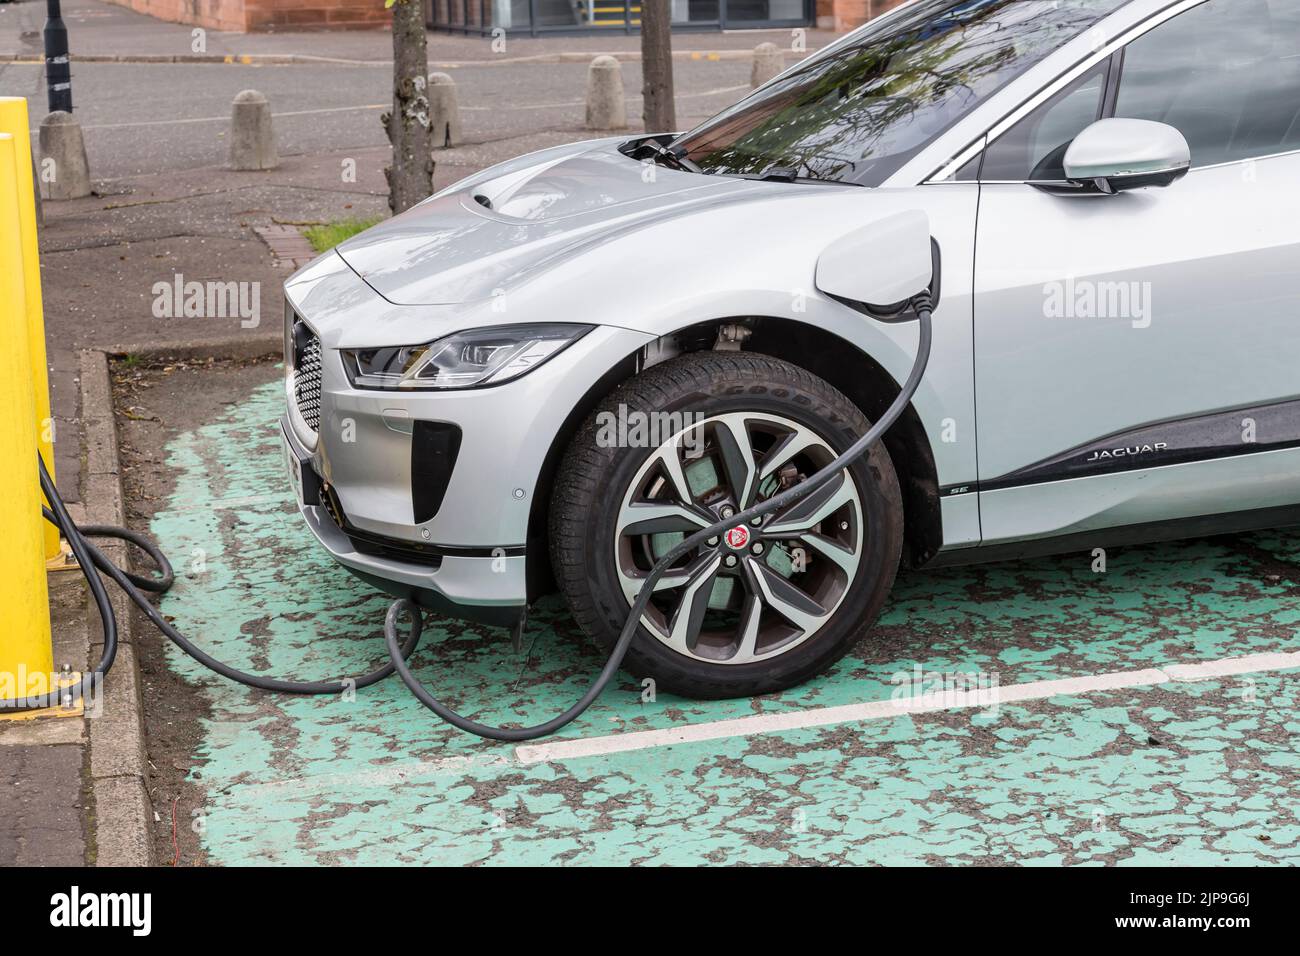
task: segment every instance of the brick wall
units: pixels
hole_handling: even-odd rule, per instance
[[[108,0],[114,3],[164,20],[197,25],[212,29],[242,32],[334,28],[342,29],[386,26],[391,15],[384,7],[383,0]]]
[[[386,26],[391,18],[391,12],[385,9],[383,0],[240,0],[245,10],[246,30],[329,28],[343,29]]]
[[[196,24],[213,29],[244,31],[243,0],[108,0],[121,6],[168,21]]]

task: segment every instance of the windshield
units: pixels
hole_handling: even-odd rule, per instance
[[[784,76],[678,139],[673,150],[709,173],[759,176],[778,168],[783,175],[876,186],[978,103],[1071,39],[1079,35],[1129,0],[916,0],[908,6],[867,26],[809,59]]]

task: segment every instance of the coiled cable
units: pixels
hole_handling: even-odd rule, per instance
[[[173,626],[149,600],[145,592],[164,593],[174,584],[174,572],[165,554],[146,536],[126,528],[104,525],[78,526],[73,520],[38,454],[40,485],[50,507],[42,509],[44,518],[60,528],[79,564],[101,618],[104,639],[102,656],[94,668],[75,684],[30,697],[0,701],[0,713],[47,708],[84,698],[106,676],[114,661],[118,644],[117,621],[99,573],[109,576],[162,633],[188,655],[220,676],[257,689],[300,695],[334,694],[370,686],[396,673],[420,703],[444,721],[467,733],[502,742],[522,742],[551,734],[578,718],[601,694],[620,669],[658,580],[676,561],[707,540],[739,524],[783,510],[824,485],[845,468],[867,453],[899,418],[916,393],[928,364],[932,342],[932,300],[927,292],[911,300],[919,322],[919,337],[915,362],[896,399],[867,432],[830,463],[792,487],[688,536],[656,561],[632,603],[627,620],[600,673],[575,703],[548,721],[528,727],[500,727],[484,724],[455,712],[432,695],[409,669],[408,659],[420,641],[423,624],[419,607],[408,599],[395,599],[386,611],[383,629],[389,662],[358,677],[315,681],[293,681],[243,672],[211,656]],[[144,551],[156,569],[155,576],[137,575],[119,568],[90,539],[102,536],[126,541]],[[400,638],[403,617],[409,622],[405,639]]]

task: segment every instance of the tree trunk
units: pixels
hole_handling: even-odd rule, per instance
[[[642,53],[644,121],[646,131],[650,133],[675,132],[676,127],[671,39],[671,13],[670,0],[641,0],[641,43]]]
[[[393,151],[392,165],[385,170],[390,193],[389,206],[395,214],[405,210],[432,194],[433,162],[432,156],[433,138],[430,123],[427,93],[427,45],[423,0],[395,0],[392,27],[394,61],[393,110],[382,117]]]

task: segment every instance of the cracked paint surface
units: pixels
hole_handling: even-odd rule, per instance
[[[872,721],[527,766],[515,761],[513,748],[461,735],[421,708],[396,678],[345,699],[269,695],[226,682],[170,647],[169,661],[209,702],[200,751],[205,851],[213,863],[795,863],[1255,864],[1300,861],[1300,722],[1295,708],[1300,673],[1284,672]],[[889,698],[914,674],[978,674],[1001,685],[1298,648],[1300,532],[1278,532],[1115,551],[1104,574],[1092,573],[1090,555],[902,576],[878,627],[838,667],[805,687],[759,700],[696,702],[663,695],[650,702],[626,675],[561,736],[567,738]],[[385,660],[380,624],[389,600],[352,578],[318,547],[292,507],[276,422],[284,391],[273,381],[208,425],[177,437],[167,449],[177,488],[150,528],[178,567],[177,583],[160,607],[212,654],[243,669],[304,680],[356,674]],[[514,655],[505,632],[433,618],[414,660],[416,674],[446,703],[487,722],[537,722],[563,709],[583,691],[602,663],[556,599],[548,599],[533,613],[524,654]]]

